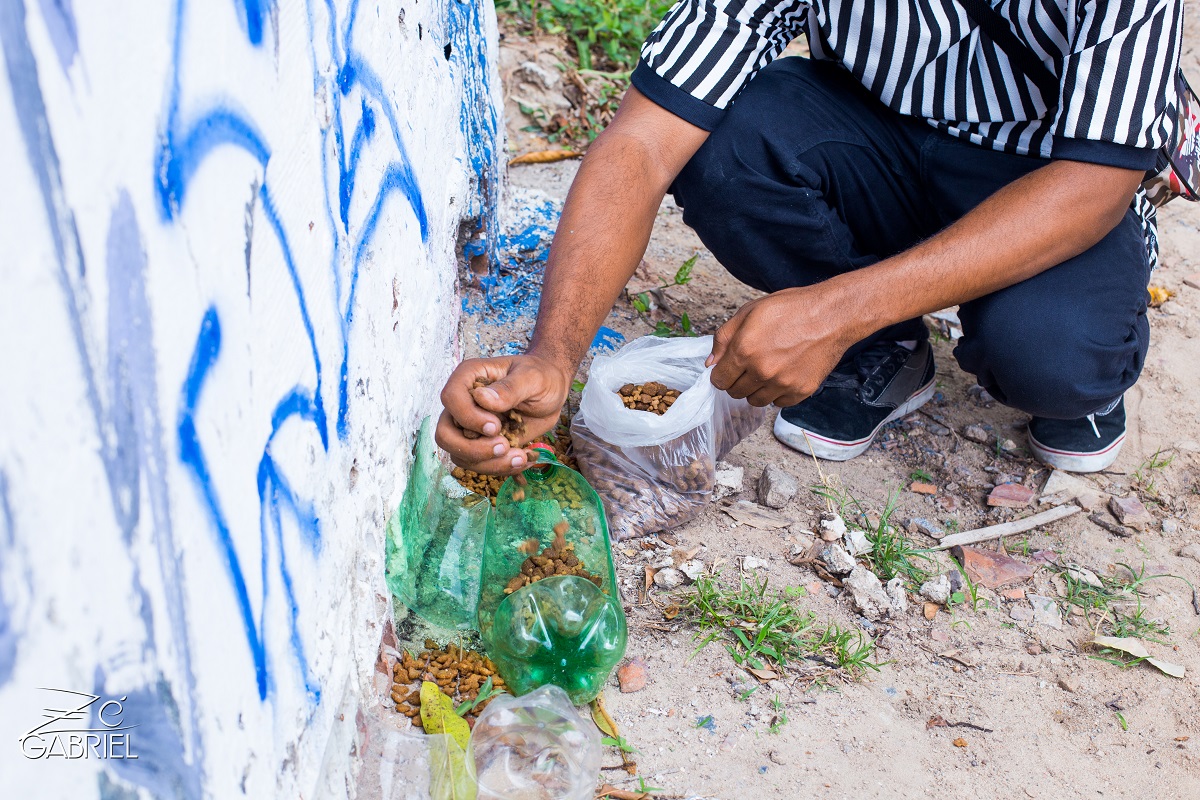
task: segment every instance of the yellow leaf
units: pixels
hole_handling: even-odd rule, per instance
[[[1176,294],[1168,289],[1158,286],[1150,286],[1148,289],[1150,296],[1149,306],[1154,307],[1158,307],[1162,305],[1168,300]]]
[[[581,152],[569,150],[545,150],[527,153],[516,157],[509,161],[510,166],[516,165],[550,163],[563,160],[578,158],[583,155]]]
[[[431,776],[430,781],[430,795],[433,800],[475,800],[477,793],[473,764],[468,761],[466,753],[470,732],[468,723],[456,714],[451,699],[442,692],[435,683],[424,681],[420,691],[421,715],[424,730],[429,736]]]
[[[599,695],[591,703],[593,721],[604,735],[616,739],[620,737],[614,721],[610,717],[604,705],[603,699],[603,695]]]

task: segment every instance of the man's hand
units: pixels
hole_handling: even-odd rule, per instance
[[[712,384],[737,399],[746,398],[751,405],[762,407],[772,404],[782,407],[797,404],[817,391],[825,377],[835,368],[845,351],[865,334],[851,327],[851,316],[837,311],[845,301],[839,300],[828,283],[807,287],[786,289],[747,303],[717,331],[707,365],[715,365],[711,377]]]
[[[501,425],[498,413],[510,410],[519,411],[524,417],[529,441],[553,429],[569,392],[571,376],[561,367],[539,356],[528,355],[468,360],[460,364],[450,376],[441,394],[444,411],[438,423],[435,436],[437,444],[449,453],[455,464],[480,473],[503,475],[521,472],[528,464],[528,455],[523,449],[513,447],[500,435]],[[485,378],[491,385],[475,388],[476,378]],[[478,438],[468,438],[463,430],[478,434]]]

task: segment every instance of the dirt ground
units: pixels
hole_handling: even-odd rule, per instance
[[[855,613],[844,594],[787,558],[817,525],[824,502],[806,487],[834,479],[876,514],[898,490],[897,522],[923,518],[949,529],[972,529],[1030,513],[986,506],[991,486],[1010,481],[1039,490],[1050,472],[1027,455],[1024,415],[990,401],[955,364],[950,341],[936,336],[939,394],[923,411],[890,425],[866,454],[846,464],[816,463],[776,443],[767,422],[725,459],[746,472],[740,499],[756,500],[755,483],[766,464],[778,464],[798,479],[801,489],[782,511],[793,524],[770,531],[736,523],[715,502],[693,521],[671,532],[676,544],[637,540],[614,545],[630,628],[628,657],[646,660],[649,686],[636,694],[607,690],[607,704],[626,740],[637,749],[638,776],[664,797],[861,797],[963,796],[980,798],[1135,796],[1200,798],[1200,620],[1185,582],[1164,578],[1148,583],[1143,600],[1147,615],[1170,625],[1169,644],[1150,644],[1153,653],[1188,669],[1182,680],[1169,677],[1144,664],[1125,669],[1094,658],[1088,619],[1067,612],[1061,630],[1026,620],[1029,602],[981,589],[974,609],[966,602],[927,620],[914,594],[908,613],[873,623]],[[1200,561],[1177,555],[1182,546],[1200,541],[1200,293],[1183,279],[1200,271],[1200,206],[1176,201],[1160,214],[1162,265],[1151,281],[1175,294],[1150,314],[1154,341],[1142,379],[1127,395],[1130,435],[1115,466],[1086,479],[1102,497],[1139,495],[1155,517],[1150,529],[1120,538],[1081,514],[1007,541],[1010,554],[1028,563],[1038,550],[1111,576],[1121,563],[1182,577],[1200,587]],[[799,604],[824,620],[876,636],[878,669],[859,681],[816,687],[796,677],[770,681],[745,698],[745,679],[719,643],[696,653],[695,628],[682,618],[664,618],[669,592],[640,590],[645,569],[676,550],[700,548],[696,557],[734,581],[749,555],[755,571],[776,587],[806,587]],[[755,293],[730,278],[685,225],[669,198],[662,206],[639,280],[668,279],[686,258],[699,254],[691,284],[666,291],[669,309],[652,315],[673,322],[686,311],[698,333],[710,333]],[[553,39],[532,42],[509,35],[503,44],[501,69],[509,99],[510,150],[515,154],[545,148],[516,105],[553,98],[553,88],[531,85],[529,60],[553,71],[562,50]],[[531,204],[544,195],[561,204],[578,164],[571,162],[511,168],[513,199]],[[465,340],[485,354],[528,331],[533,319],[525,316],[498,328],[478,316],[468,319]],[[650,333],[654,324],[622,299],[606,324],[629,339]],[[1200,76],[1200,3],[1191,2],[1184,52],[1185,69]],[[1061,596],[1062,580],[1043,568],[1020,587],[1030,594]],[[638,789],[640,779],[610,768],[602,779],[625,789]],[[938,487],[933,497],[909,491],[914,475]],[[962,435],[968,425],[984,426],[989,440],[980,444]],[[927,727],[933,717],[977,727]],[[933,545],[934,539],[908,528],[917,545]],[[954,569],[948,557],[940,554],[939,570]],[[606,763],[621,763],[612,749]]]

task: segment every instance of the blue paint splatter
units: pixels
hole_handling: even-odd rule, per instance
[[[601,326],[591,344],[589,348],[601,351],[609,351],[617,349],[625,341],[625,337],[620,333],[606,326]]]
[[[469,294],[463,298],[462,309],[465,314],[476,316],[480,322],[497,325],[509,325],[516,320],[535,316],[540,304],[543,274],[560,209],[551,201],[547,200],[523,210],[522,216],[530,220],[514,230],[501,232],[498,237],[499,261],[493,261],[493,269],[479,280],[480,294]],[[483,253],[484,245],[473,241],[464,251],[468,257]]]
[[[68,72],[78,53],[78,33],[71,0],[38,0],[43,20],[55,50],[61,68],[64,73]]]
[[[0,687],[9,682],[14,671],[18,648],[18,634],[13,611],[3,591],[5,587],[0,586]],[[15,540],[14,519],[10,502],[7,474],[0,470],[0,577],[6,565],[12,570],[12,563],[15,559]]]

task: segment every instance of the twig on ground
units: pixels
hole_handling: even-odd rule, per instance
[[[1129,529],[1112,521],[1097,513],[1089,515],[1088,519],[1095,524],[1113,534],[1123,538],[1127,538],[1131,536],[1133,532]]]
[[[1010,535],[1024,532],[1049,523],[1057,521],[1083,510],[1075,505],[1063,505],[1033,515],[1027,518],[968,531],[943,538],[939,544],[930,549],[936,551],[945,550],[958,545],[970,544],[997,539]]]

